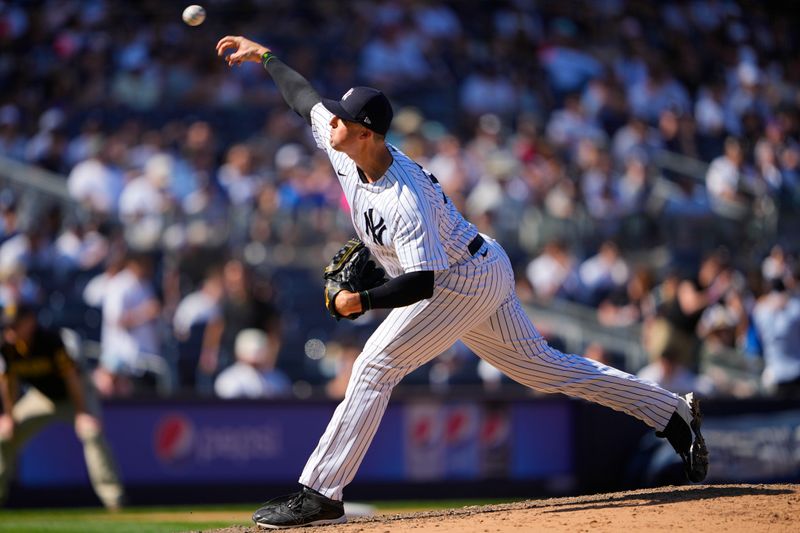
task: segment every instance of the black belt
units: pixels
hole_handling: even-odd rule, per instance
[[[468,250],[471,256],[474,256],[481,248],[485,242],[482,236],[479,234],[468,244]]]

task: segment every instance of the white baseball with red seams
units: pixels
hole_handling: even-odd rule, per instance
[[[184,10],[182,14],[182,18],[184,22],[188,25],[193,26],[197,26],[203,23],[205,19],[206,15],[206,11],[202,6],[198,5],[188,5]]]
[[[393,388],[406,375],[461,340],[480,357],[520,383],[546,393],[559,392],[591,401],[634,416],[657,430],[663,430],[681,399],[667,390],[623,372],[576,355],[563,354],[548,345],[525,314],[514,291],[514,275],[507,254],[497,242],[484,234],[484,244],[472,255],[467,247],[479,235],[476,227],[464,219],[443,192],[435,178],[392,145],[387,145],[394,160],[383,177],[371,184],[362,179],[354,161],[330,146],[332,114],[320,102],[311,110],[312,128],[317,145],[327,152],[351,208],[351,218],[359,236],[391,277],[421,269],[436,271],[433,297],[393,310],[366,343],[353,368],[347,391],[298,481],[332,499],[342,500],[343,488],[352,480],[378,428]]]

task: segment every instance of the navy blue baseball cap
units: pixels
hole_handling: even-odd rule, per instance
[[[322,99],[323,106],[336,116],[344,120],[356,122],[381,135],[385,135],[389,128],[393,115],[392,107],[387,98],[381,91],[368,87],[353,87],[346,92],[340,100]]]

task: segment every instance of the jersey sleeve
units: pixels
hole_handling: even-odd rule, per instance
[[[69,355],[65,347],[62,346],[57,349],[54,354],[54,360],[60,376],[64,377],[70,373],[76,366],[74,360]]]
[[[330,122],[334,115],[319,102],[311,108],[311,123],[313,136],[318,147],[323,150],[329,153],[332,149],[330,145],[331,131],[331,127]]]
[[[439,237],[435,214],[432,207],[420,192],[411,186],[407,186],[402,188],[399,196],[395,218],[396,229],[394,239],[395,250],[401,266],[404,272],[447,270],[450,267],[447,255]]]

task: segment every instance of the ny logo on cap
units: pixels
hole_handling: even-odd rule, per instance
[[[343,95],[342,100],[345,100],[353,93],[354,89],[355,88],[351,88]]]

